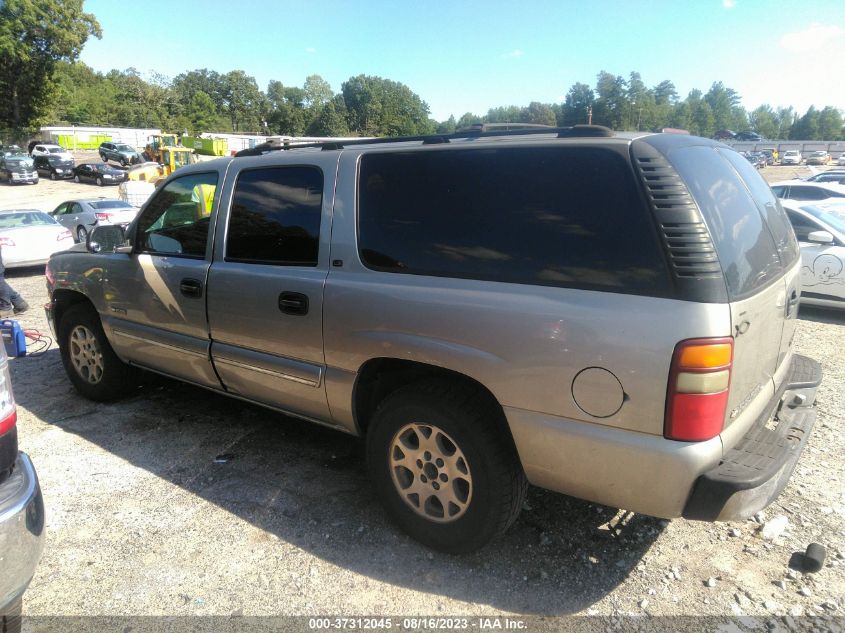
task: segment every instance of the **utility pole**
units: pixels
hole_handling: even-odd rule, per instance
[[[587,124],[590,125],[592,124],[592,105],[588,106],[587,115]]]

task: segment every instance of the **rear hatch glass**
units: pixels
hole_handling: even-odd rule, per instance
[[[784,271],[796,254],[793,235],[788,232],[781,207],[770,199],[772,193],[753,167],[735,152],[709,146],[682,147],[670,153],[669,158],[687,185],[701,211],[712,237],[724,275],[731,308],[732,332],[735,338],[731,388],[726,415],[726,426],[762,391],[770,392],[774,390],[773,376],[785,356],[783,352],[786,297],[787,288]]]

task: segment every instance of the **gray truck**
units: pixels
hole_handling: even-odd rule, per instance
[[[129,227],[97,227],[84,244],[52,257],[46,269],[50,299],[47,309],[70,381],[91,400],[114,400],[136,384],[138,370],[152,371],[365,438],[370,475],[378,497],[401,528],[430,547],[456,553],[475,549],[505,531],[518,515],[527,484],[658,517],[724,521],[747,517],[771,502],[786,484],[813,427],[815,392],[822,376],[818,363],[792,352],[801,268],[797,241],[780,204],[753,167],[732,149],[711,140],[672,134],[619,135],[595,126],[519,130],[475,129],[444,136],[334,142],[207,162],[178,170],[156,192]]]

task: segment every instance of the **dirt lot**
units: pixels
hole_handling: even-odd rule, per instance
[[[826,375],[818,396],[820,418],[787,491],[759,519],[727,524],[663,521],[532,489],[519,520],[506,536],[477,554],[458,558],[429,552],[390,525],[366,482],[362,445],[355,439],[164,379],[152,379],[131,398],[114,404],[95,404],[79,397],[64,375],[57,348],[12,362],[22,448],[31,455],[40,476],[48,512],[48,541],[41,564],[23,604],[29,615],[368,614],[372,615],[597,614],[843,616],[845,589],[845,440],[842,432],[845,407],[845,314],[801,309],[797,348],[820,361]],[[116,189],[45,180],[35,187],[0,187],[0,207],[50,208],[76,195],[116,195]],[[788,569],[789,557],[814,541],[828,547],[828,565],[817,574],[803,575]],[[42,270],[11,272],[8,280],[35,307],[47,301]],[[772,540],[761,538],[760,527],[778,515],[788,518],[787,530]],[[26,328],[49,331],[42,311],[36,308],[19,319]],[[763,172],[771,181],[806,173],[806,168],[770,167]]]

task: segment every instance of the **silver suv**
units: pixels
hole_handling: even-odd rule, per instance
[[[801,264],[796,239],[780,204],[752,166],[736,152],[714,141],[682,135],[615,135],[602,127],[477,131],[441,136],[334,143],[212,161],[180,169],[154,194],[128,229],[97,227],[86,244],[52,257],[46,270],[51,300],[48,309],[69,378],[83,395],[105,401],[127,393],[140,367],[366,438],[369,471],[378,496],[401,527],[430,547],[452,552],[472,551],[507,529],[519,512],[527,484],[658,517],[724,521],[749,516],[772,501],[786,484],[815,421],[813,405],[821,374],[818,363],[792,353]]]

